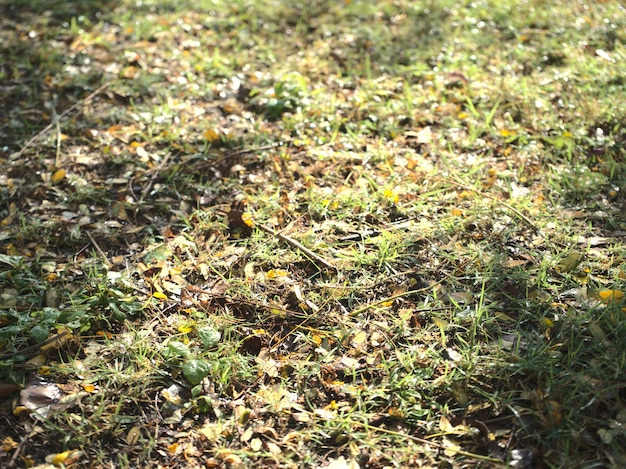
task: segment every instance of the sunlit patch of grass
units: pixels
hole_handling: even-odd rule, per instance
[[[623,142],[623,18],[617,1],[593,5],[526,3],[523,9],[500,2],[314,1],[304,4],[258,0],[179,2],[148,1],[114,3],[111,9],[62,22],[44,1],[31,30],[49,28],[42,37],[14,36],[32,46],[25,58],[9,53],[5,59],[18,64],[13,81],[29,76],[45,84],[41,90],[17,84],[9,125],[24,142],[56,113],[100,79],[111,81],[107,90],[63,120],[18,157],[7,155],[8,177],[0,185],[9,202],[2,208],[2,277],[1,354],[39,344],[64,326],[72,329],[72,342],[47,351],[44,373],[80,399],[42,422],[43,434],[30,436],[35,443],[52,442],[49,452],[81,449],[85,465],[130,467],[160,464],[284,467],[322,466],[341,459],[362,466],[422,466],[534,462],[555,466],[620,462],[624,356],[623,266]],[[2,375],[28,387],[23,365],[30,356],[3,362]],[[336,268],[317,265],[303,247]],[[52,182],[58,163],[68,176]],[[26,428],[16,419],[15,440]],[[13,309],[16,296],[29,311]],[[60,145],[62,159],[50,157]]]

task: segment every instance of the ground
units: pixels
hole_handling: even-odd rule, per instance
[[[626,104],[626,10],[616,1],[582,2],[413,1],[129,0],[94,1],[18,0],[0,2],[0,163],[0,467],[217,467],[336,468],[431,467],[626,467],[626,244]]]

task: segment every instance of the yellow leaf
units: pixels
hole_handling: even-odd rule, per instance
[[[179,446],[179,444],[177,443],[173,443],[168,446],[167,449],[170,454],[174,454],[176,453]]]
[[[319,346],[322,342],[323,340],[321,335],[314,333],[313,335],[312,333],[311,339],[315,345]]]
[[[598,295],[603,303],[608,304],[614,302],[618,302],[622,300],[624,296],[624,293],[618,290],[605,290],[600,292],[599,290]]]
[[[53,455],[49,462],[58,467],[64,464],[65,461],[67,460],[71,453],[69,450],[64,452]]]
[[[58,170],[52,174],[51,179],[51,183],[55,184],[59,182],[65,178],[66,174],[66,170],[62,169]]]
[[[241,219],[246,225],[250,227],[254,227],[254,222],[252,218],[252,215],[248,213],[244,213],[241,215]]]
[[[360,329],[352,338],[352,345],[357,348],[363,346],[367,341],[368,336],[366,332],[361,330]]]
[[[164,300],[168,298],[164,293],[156,291],[157,292],[154,292],[152,296],[155,298]]]
[[[95,392],[96,388],[93,384],[91,384],[83,383],[82,386],[84,391],[88,393],[92,393]]]
[[[463,215],[463,210],[457,208],[453,208],[451,211],[451,215],[454,216],[459,216]]]
[[[278,269],[272,269],[267,272],[267,278],[269,279],[273,279],[281,277],[285,277],[289,276],[289,272],[284,270]]]
[[[20,446],[17,442],[16,442],[9,436],[2,440],[2,445],[1,447],[4,452],[7,453]]]
[[[500,135],[504,137],[508,137],[515,136],[516,134],[515,130],[507,129],[501,129],[500,131]]]
[[[262,449],[263,445],[262,441],[260,438],[256,437],[251,440],[249,444],[250,444],[251,449],[256,452],[260,451]]]
[[[433,318],[433,322],[438,328],[442,329],[446,329],[449,325],[449,323],[439,318]]]
[[[37,368],[42,366],[46,363],[47,359],[46,355],[42,354],[38,354],[30,359],[26,362],[26,365],[30,367]]]
[[[220,137],[219,133],[216,130],[212,129],[208,129],[203,133],[203,137],[210,143],[211,143],[219,139]]]
[[[29,414],[30,410],[24,406],[19,405],[21,406],[16,406],[13,410],[13,415],[17,417],[22,417]]]
[[[182,324],[178,326],[178,331],[184,334],[187,334],[193,331],[194,329],[193,325],[188,323],[184,324]]]
[[[56,334],[48,338],[55,339],[39,348],[43,352],[47,352],[57,350],[65,345],[72,340],[75,340],[71,330],[65,327],[61,327],[57,329]]]

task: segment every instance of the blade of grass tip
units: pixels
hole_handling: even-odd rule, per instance
[[[485,126],[488,127],[490,126],[493,119],[498,108],[500,104],[500,101],[498,100],[490,111],[486,116],[485,119]]]

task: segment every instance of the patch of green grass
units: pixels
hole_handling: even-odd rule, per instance
[[[522,460],[549,467],[587,467],[623,464],[624,320],[624,115],[624,14],[618,2],[507,5],[502,2],[314,1],[307,3],[238,0],[189,2],[36,3],[34,15],[17,2],[13,15],[2,20],[7,37],[0,74],[9,80],[1,160],[7,168],[0,185],[6,203],[0,209],[1,384],[17,383],[27,394],[37,387],[32,375],[42,375],[68,399],[44,417],[29,416],[24,396],[2,403],[14,426],[0,432],[8,459],[16,455],[38,463],[57,457],[78,467],[176,465],[292,467],[324,467],[333,462],[369,467],[520,465]],[[110,84],[63,117],[61,113],[103,83]],[[30,418],[37,418],[41,433],[28,433]],[[23,148],[24,144],[51,122],[52,126]],[[66,340],[47,340],[66,330]]]

